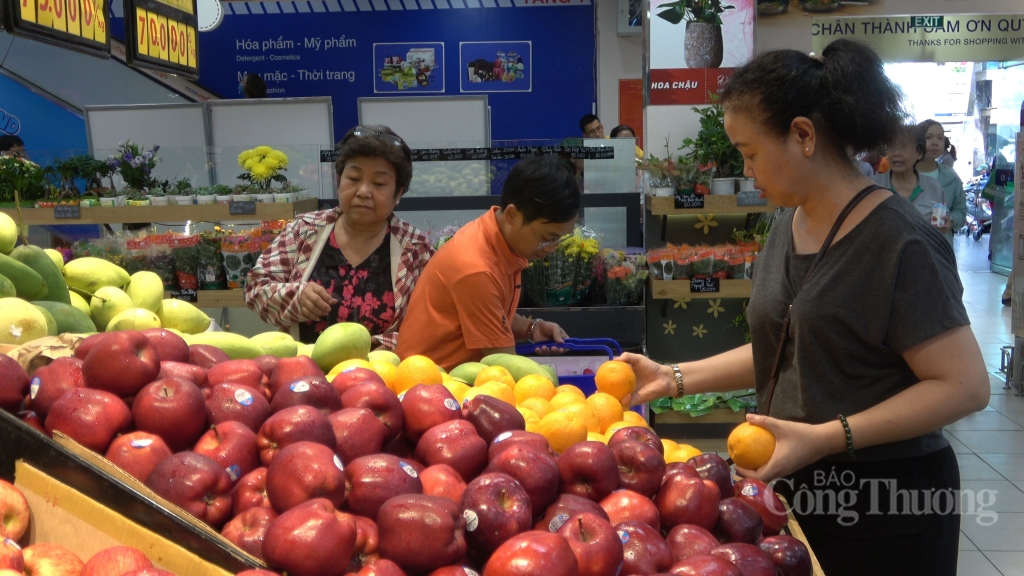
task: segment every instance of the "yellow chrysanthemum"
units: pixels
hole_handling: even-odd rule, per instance
[[[246,163],[253,155],[253,150],[246,150],[239,154],[238,159],[238,165],[244,168]]]
[[[243,163],[243,168],[251,171],[253,167],[260,163],[259,159],[254,157],[250,157]]]
[[[268,179],[272,175],[271,170],[262,164],[257,163],[250,169],[250,173],[253,178],[258,181],[262,181]]]
[[[263,158],[259,163],[272,171],[276,171],[280,166],[279,162],[272,157],[268,156]]]
[[[288,156],[284,153],[278,150],[274,150],[267,155],[267,156],[276,160],[281,168],[286,168],[289,162]]]
[[[260,156],[265,156],[275,151],[271,147],[267,146],[259,146],[253,149],[253,153]]]

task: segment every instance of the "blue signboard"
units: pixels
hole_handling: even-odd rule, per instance
[[[374,92],[378,94],[400,93],[404,95],[420,93],[445,93],[444,60],[444,42],[424,42],[422,43],[374,43],[373,51]]]
[[[532,92],[532,45],[530,41],[507,42],[460,42],[461,84],[461,91],[465,93],[472,92]]]

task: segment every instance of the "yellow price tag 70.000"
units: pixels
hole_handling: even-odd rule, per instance
[[[37,22],[36,11],[37,0],[20,0],[20,14],[22,21],[33,22],[33,23]]]
[[[81,36],[81,11],[80,0],[66,0],[66,9],[67,29],[68,33],[77,36]],[[87,2],[90,0],[84,0]]]
[[[140,8],[136,8],[137,44],[137,53],[141,55],[147,55],[149,52],[149,38],[148,13],[144,10]]]

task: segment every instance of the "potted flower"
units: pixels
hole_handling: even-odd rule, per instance
[[[709,106],[691,108],[699,115],[701,128],[696,137],[685,139],[679,150],[687,150],[687,157],[702,165],[711,163],[715,168],[715,178],[711,183],[711,195],[730,195],[736,193],[736,181],[743,176],[743,156],[732,143],[724,127],[724,111],[720,105],[714,103]]]
[[[656,15],[674,25],[686,20],[684,47],[684,56],[687,66],[693,68],[718,68],[723,63],[724,43],[722,31],[723,22],[721,16],[725,11],[735,9],[730,5],[723,5],[722,0],[676,0],[668,3],[662,4],[657,8],[663,10]]]
[[[123,192],[125,193],[127,206],[149,206],[152,204],[145,191],[141,189],[128,187]]]
[[[710,193],[710,188],[714,167],[712,163],[702,164],[689,157],[681,156],[676,161],[678,174],[676,178],[677,186],[677,195],[706,195]]]
[[[107,163],[112,172],[116,172],[125,183],[126,188],[136,192],[137,197],[144,190],[158,187],[158,183],[151,172],[159,162],[157,155],[160,146],[154,146],[151,150],[147,150],[131,141],[125,141],[120,144],[116,153],[107,159]],[[146,198],[135,198],[136,203]]]
[[[98,190],[100,196],[99,203],[101,207],[113,207],[117,205],[117,198],[119,193],[115,188],[111,187],[109,188],[103,188]]]
[[[673,196],[675,192],[675,184],[674,179],[677,175],[675,162],[670,158],[660,160],[652,154],[646,160],[637,160],[637,165],[638,169],[648,172],[650,176],[651,191],[653,196]]]
[[[168,193],[173,199],[174,203],[178,205],[192,205],[194,202],[194,197],[196,193],[195,189],[192,187],[191,182],[188,178],[182,178],[172,184],[169,188]]]
[[[169,200],[163,188],[155,188],[148,191],[146,197],[153,206],[165,206],[169,205]]]
[[[43,196],[45,192],[45,175],[43,170],[36,164],[28,160],[11,156],[1,156],[0,161],[0,202],[11,203],[22,201],[31,202]]]
[[[213,187],[213,193],[215,196],[215,202],[218,204],[227,204],[231,201],[233,193],[233,189],[228,186],[219,184]]]
[[[281,191],[274,194],[275,203],[294,203],[297,199],[299,194],[306,190],[289,182],[285,181],[282,186]]]
[[[253,198],[250,192],[251,188],[250,186],[242,185],[236,185],[232,192],[232,201],[251,201]]]
[[[213,186],[204,186],[195,189],[196,199],[196,204],[203,205],[208,205],[216,203],[216,195]]]
[[[288,156],[282,152],[267,146],[259,146],[253,149],[244,151],[238,155],[238,163],[245,171],[237,178],[249,184],[248,194],[259,194],[271,194],[271,182],[277,182],[285,185],[288,181],[282,173],[286,171],[289,161]],[[283,189],[282,193],[286,193]]]

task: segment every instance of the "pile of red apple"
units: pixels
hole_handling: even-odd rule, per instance
[[[661,440],[643,427],[620,428],[607,442],[580,442],[559,456],[542,436],[526,431],[523,417],[513,406],[489,396],[476,396],[462,407],[443,385],[417,385],[399,397],[373,371],[356,367],[329,380],[309,357],[230,360],[217,348],[187,344],[173,333],[158,329],[98,334],[85,339],[72,357],[59,359],[29,376],[0,355],[0,408],[21,410],[22,420],[49,434],[58,430],[106,457],[160,495],[216,529],[237,546],[291,576],[394,575],[551,575],[607,576],[666,573],[709,576],[802,576],[812,574],[808,549],[796,539],[778,535],[787,520],[783,504],[764,482],[746,479],[734,485],[729,465],[715,454],[703,454],[685,463],[665,464]]]

